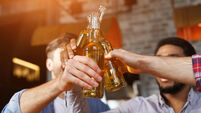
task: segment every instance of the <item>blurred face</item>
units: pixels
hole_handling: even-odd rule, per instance
[[[52,77],[54,78],[60,74],[62,72],[63,72],[61,60],[61,53],[63,50],[64,49],[58,48],[54,51],[53,52],[53,58],[51,59],[52,61],[52,67],[53,67],[51,72],[53,73]]]
[[[160,92],[163,93],[169,93],[171,94],[179,92],[185,85],[181,83],[175,82],[174,81],[162,78],[156,77],[157,82],[159,86]],[[161,46],[158,50],[156,54],[156,56],[170,56],[181,57],[185,56],[182,48],[179,47],[174,45],[166,44],[168,45]]]

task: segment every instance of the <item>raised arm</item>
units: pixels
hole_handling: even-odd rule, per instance
[[[63,90],[60,90],[56,81],[58,80],[52,80],[48,82],[34,88],[29,89],[25,91],[22,95],[20,99],[20,108],[22,113],[38,113],[47,105],[57,97],[62,91]]]
[[[101,80],[103,79],[97,74],[101,71],[100,70],[96,63],[87,57],[81,56],[75,56],[74,58],[67,61],[65,70],[64,71],[60,76],[53,80],[37,87],[27,90],[22,94],[20,101],[20,106],[22,113],[34,113],[39,112],[47,105],[56,97],[63,92],[71,90],[74,85],[74,84],[85,88],[89,89],[93,87],[97,87],[98,85],[97,81],[102,81]],[[76,111],[87,111],[87,109],[89,113],[89,109],[87,105],[87,102],[83,102],[83,99],[81,99],[82,103],[81,104],[77,109],[79,109]],[[77,104],[77,105],[80,104],[78,99]],[[92,76],[96,81],[91,79]],[[76,105],[76,102],[72,104]],[[73,111],[75,110],[71,110],[69,111]],[[85,107],[82,106],[85,105]]]
[[[192,58],[190,57],[181,57],[177,58],[169,57],[165,57],[147,56],[141,55],[133,53],[120,49],[115,49],[117,50],[114,50],[107,55],[106,58],[109,59],[112,57],[117,57],[126,63],[129,67],[133,68],[132,70],[133,72],[148,73],[153,75],[156,76],[169,79],[187,84],[194,85],[196,83],[194,78],[192,66]]]

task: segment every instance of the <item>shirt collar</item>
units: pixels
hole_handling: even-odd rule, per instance
[[[158,94],[159,99],[158,97],[159,101],[159,103],[161,106],[165,105],[165,101],[161,94]]]
[[[191,88],[188,95],[187,102],[190,102],[188,103],[193,104],[193,102],[195,102],[198,95],[196,93],[193,88]]]

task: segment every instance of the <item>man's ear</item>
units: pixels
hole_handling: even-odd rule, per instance
[[[53,61],[52,60],[48,58],[47,60],[46,58],[46,66],[49,71],[52,71],[53,69]]]

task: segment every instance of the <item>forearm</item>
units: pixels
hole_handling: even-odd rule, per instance
[[[117,57],[119,58],[126,63],[129,67],[134,68],[132,69],[128,70],[132,72],[145,73],[149,73],[154,75],[155,76],[170,79],[175,81],[180,82],[187,84],[194,85],[195,87],[196,82],[194,78],[192,64],[192,58],[190,57],[182,57],[178,58],[174,57],[165,57],[147,56],[141,55],[129,52],[124,50],[118,49],[111,51],[110,54],[106,55],[106,58],[109,59],[113,57]]]
[[[22,113],[37,113],[39,112],[47,105],[56,97],[58,96],[56,95],[59,95],[62,91],[57,88],[57,84],[56,84],[55,80],[53,80],[37,87],[27,90],[23,93],[20,99],[20,106]]]
[[[142,66],[141,68],[145,69],[144,70],[144,72],[152,74],[156,76],[165,78],[173,80],[179,82],[195,86],[195,81],[193,73],[192,64],[192,58],[190,57],[177,58],[163,57],[159,57],[147,56],[142,58],[144,59],[140,61],[140,66]]]

